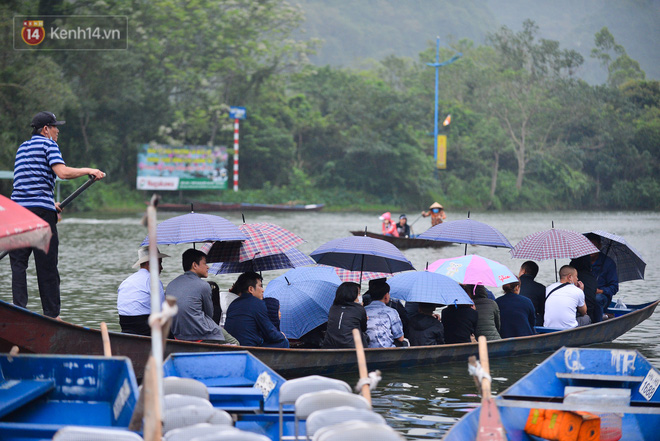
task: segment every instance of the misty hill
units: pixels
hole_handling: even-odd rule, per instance
[[[306,36],[320,38],[324,43],[312,61],[320,65],[360,67],[367,59],[379,59],[392,54],[399,56],[415,58],[439,37],[442,46],[449,46],[452,41],[468,38],[478,44],[484,44],[486,35],[504,25],[518,32],[526,18],[530,18],[540,27],[540,37],[559,41],[562,48],[578,50],[586,59],[580,76],[591,83],[603,83],[607,73],[589,56],[594,44],[594,36],[602,27],[608,27],[618,43],[623,46],[631,57],[639,62],[648,79],[660,79],[660,10],[660,0],[557,0],[550,2],[541,0],[291,0],[303,8],[307,19],[303,26]]]

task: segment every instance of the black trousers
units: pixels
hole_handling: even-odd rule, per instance
[[[125,316],[119,315],[119,322],[121,327],[122,333],[136,334],[138,335],[151,336],[151,329],[148,323],[149,313],[144,315],[132,316]]]
[[[49,252],[45,253],[41,250],[34,248],[24,248],[10,251],[9,255],[12,274],[12,283],[13,303],[26,309],[28,301],[27,278],[26,273],[30,255],[34,252],[34,257],[40,296],[44,315],[51,317],[57,317],[60,313],[60,278],[58,270],[58,249],[59,243],[57,229],[57,213],[46,209],[30,207],[29,210],[47,222],[50,226],[52,233]]]

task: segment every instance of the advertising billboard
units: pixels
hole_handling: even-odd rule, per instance
[[[227,167],[228,156],[226,147],[192,146],[173,146],[151,143],[139,145],[137,161],[138,165],[136,186],[138,190],[217,190],[226,189],[228,180]]]

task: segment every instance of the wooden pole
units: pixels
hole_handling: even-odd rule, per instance
[[[109,357],[113,356],[112,355],[110,341],[109,334],[107,326],[105,322],[100,322],[100,326],[102,337],[104,356]]]
[[[145,370],[145,375],[143,380],[142,391],[141,395],[144,395],[144,441],[161,441],[162,437],[162,430],[161,399],[159,391],[158,376],[156,361],[153,355],[150,355]]]
[[[479,418],[479,426],[476,441],[507,441],[507,437],[503,426],[501,420],[497,406],[491,395],[491,385],[486,336],[479,336],[478,341],[480,363],[485,375],[483,377],[481,381],[482,403]]]
[[[368,373],[365,354],[363,345],[362,340],[359,329],[356,328],[352,330],[352,333],[355,343],[357,359],[358,363],[359,375],[360,380],[364,379],[368,379]],[[369,384],[363,384],[361,394],[369,403],[371,406],[371,397]]]

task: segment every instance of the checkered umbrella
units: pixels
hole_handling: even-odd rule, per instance
[[[444,305],[467,304],[473,304],[473,302],[463,288],[454,280],[444,275],[428,271],[415,271],[397,274],[387,281],[390,287],[390,292],[391,296],[405,301],[431,303]]]
[[[281,329],[287,337],[296,339],[322,324],[327,322],[329,310],[334,300],[337,288],[342,282],[332,268],[318,266],[295,268],[268,283],[264,293],[264,297],[273,297],[278,299],[280,303],[281,319]]]
[[[368,281],[374,279],[391,277],[392,273],[375,272],[369,272],[352,271],[345,269],[336,267],[332,267],[343,282],[351,282],[360,283],[360,280]],[[324,264],[319,266],[325,266]]]
[[[283,253],[257,258],[243,262],[221,262],[213,263],[209,269],[209,274],[217,274],[240,273],[251,271],[265,271],[299,267],[314,264],[315,261],[295,248],[291,248]],[[202,246],[202,251],[205,249]]]
[[[514,248],[502,233],[494,227],[468,218],[469,219],[458,220],[445,222],[432,227],[417,237],[423,239],[439,241],[496,247],[501,247]]]
[[[453,258],[443,259],[439,259],[428,266],[428,271],[440,274],[448,277],[462,284],[470,284],[501,287],[506,284],[514,282],[518,280],[508,267],[498,262],[476,255],[466,255]]]
[[[640,253],[626,241],[623,237],[600,230],[590,232],[601,237],[601,251],[613,260],[616,264],[619,282],[644,279],[644,274],[646,263]]]
[[[214,245],[208,249],[207,256],[207,263],[218,262],[246,262],[251,260],[280,254],[297,246],[305,242],[303,239],[288,230],[276,225],[268,223],[254,223],[250,224],[243,224],[238,227],[241,232],[248,238],[242,244],[237,255],[234,250],[227,250]]]
[[[523,238],[511,251],[512,258],[529,259],[529,260],[540,261],[550,259],[560,259],[564,258],[571,259],[594,253],[599,251],[583,234],[570,230],[554,229],[537,232]]]
[[[246,236],[240,231],[238,227],[226,219],[220,216],[196,213],[192,212],[184,215],[173,217],[162,222],[157,227],[157,244],[170,244],[191,243],[211,241],[234,242],[238,242],[246,240]],[[149,245],[148,235],[140,246]]]

